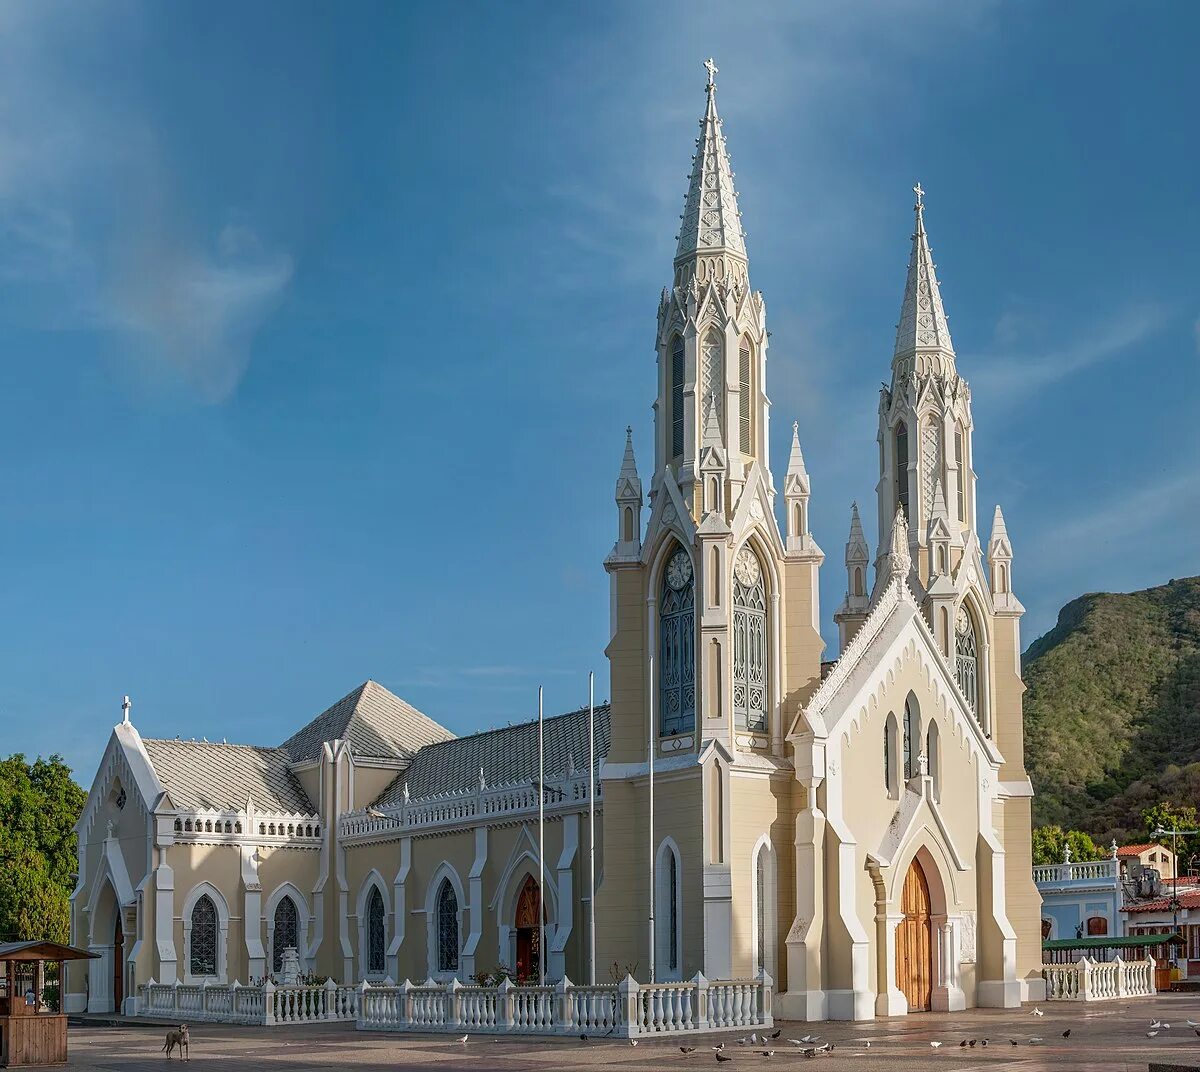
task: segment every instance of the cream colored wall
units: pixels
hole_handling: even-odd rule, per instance
[[[369,761],[356,760],[354,766],[353,809],[365,808],[374,802],[400,772],[395,766],[381,767],[370,766]]]
[[[190,972],[184,938],[183,908],[191,891],[202,882],[209,882],[222,895],[229,912],[226,979],[247,983],[250,977],[245,941],[244,898],[241,887],[241,853],[235,845],[199,845],[178,843],[168,849],[168,862],[174,871],[175,885],[175,917],[172,930],[177,953],[181,982]]]
[[[643,573],[640,568],[616,569],[612,574],[614,634],[606,650],[610,663],[611,743],[608,759],[610,763],[644,761],[648,731],[646,721],[646,666],[645,653],[646,609]]]
[[[818,572],[811,561],[787,561],[780,565],[785,591],[782,646],[784,669],[783,730],[787,734],[801,707],[820,683],[820,666],[825,645],[813,620],[813,605],[818,596],[813,588]]]

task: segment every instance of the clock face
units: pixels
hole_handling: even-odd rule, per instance
[[[677,591],[683,588],[690,580],[692,576],[692,569],[690,560],[684,551],[678,549],[668,563],[666,575],[669,586]]]
[[[755,555],[747,548],[743,548],[739,553],[735,561],[734,570],[737,578],[745,587],[751,587],[758,583],[761,573],[761,568]]]
[[[956,634],[961,637],[967,635],[971,630],[971,625],[970,620],[966,611],[961,605],[956,613]]]

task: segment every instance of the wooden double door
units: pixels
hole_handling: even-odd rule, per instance
[[[904,916],[897,929],[896,942],[896,964],[897,986],[906,996],[910,1012],[930,1010],[933,981],[933,952],[931,907],[928,883],[919,862],[914,860],[905,876],[901,906]]]

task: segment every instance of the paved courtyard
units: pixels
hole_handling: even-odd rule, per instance
[[[464,1046],[444,1036],[413,1036],[360,1032],[347,1025],[267,1029],[205,1024],[191,1026],[192,1059],[213,1070],[287,1072],[345,1067],[365,1072],[394,1068],[514,1072],[565,1069],[648,1070],[715,1066],[711,1046],[722,1040],[733,1062],[720,1065],[730,1072],[746,1067],[819,1068],[832,1072],[871,1067],[942,1071],[977,1068],[1108,1070],[1145,1070],[1150,1061],[1200,1066],[1200,1039],[1185,1020],[1200,1020],[1200,995],[1163,995],[1156,998],[1086,1005],[1043,1004],[1044,1017],[1033,1016],[1031,1006],[1019,1011],[978,1010],[956,1015],[926,1014],[864,1024],[801,1025],[787,1022],[770,1058],[762,1056],[762,1046],[736,1045],[740,1032],[666,1040],[644,1040],[635,1048],[619,1040],[590,1041],[472,1036]],[[97,1070],[163,1069],[165,1058],[159,1052],[166,1027],[127,1023],[118,1027],[79,1026],[70,1029],[71,1068]],[[808,1061],[786,1039],[815,1031],[835,1045],[834,1051]],[[1145,1036],[1153,1017],[1171,1024],[1154,1039]],[[977,1039],[975,1049],[959,1047],[962,1039]],[[694,1054],[682,1055],[680,1045],[696,1046]],[[1030,1036],[1041,1036],[1043,1043],[1031,1046]]]

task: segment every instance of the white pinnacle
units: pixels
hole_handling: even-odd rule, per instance
[[[798,422],[793,422],[793,435],[787,476],[799,475],[807,480],[807,474],[800,444],[798,434]]]
[[[914,207],[916,220],[900,318],[897,330],[893,362],[913,355],[918,350],[938,350],[952,357],[954,352],[923,216],[925,191],[918,184],[913,188],[917,198]]]
[[[852,515],[849,536],[846,547],[846,560],[847,564],[868,562],[869,553],[862,526],[856,501],[852,506]]]

